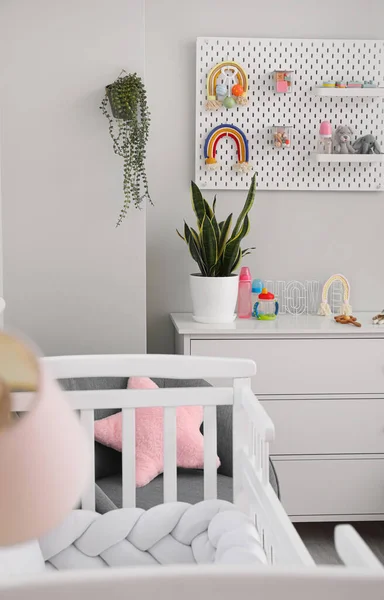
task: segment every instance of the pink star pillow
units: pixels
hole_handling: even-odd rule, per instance
[[[158,407],[136,409],[136,486],[141,487],[146,485],[163,471],[163,409]],[[200,431],[200,427],[203,420],[203,408],[196,406],[181,406],[176,408],[177,434],[177,467],[200,469],[204,467],[204,438]],[[122,452],[122,417],[121,412],[95,422],[95,438],[97,442],[110,447],[118,451]],[[128,389],[158,389],[157,385],[150,379],[145,377],[131,377],[128,381]],[[217,456],[217,466],[221,465]]]

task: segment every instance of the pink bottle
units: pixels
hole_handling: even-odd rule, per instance
[[[331,154],[333,149],[332,134],[332,124],[328,121],[323,121],[320,125],[319,137],[318,142],[318,152],[321,154]]]
[[[252,314],[252,284],[251,275],[250,271],[248,267],[242,267],[240,273],[239,279],[238,298],[238,303],[237,308],[238,318],[242,318],[246,319],[251,318]]]

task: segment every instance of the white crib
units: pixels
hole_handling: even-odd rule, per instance
[[[80,418],[89,435],[90,445],[93,450],[94,410],[102,408],[121,408],[123,427],[122,475],[123,489],[123,507],[134,507],[136,498],[135,475],[135,407],[164,406],[164,503],[177,501],[176,429],[176,406],[196,405],[204,407],[204,499],[217,498],[216,433],[216,406],[233,404],[233,503],[252,518],[260,534],[269,564],[274,568],[229,567],[196,565],[158,568],[115,569],[73,573],[67,572],[38,578],[22,577],[16,581],[0,581],[0,597],[5,600],[63,598],[78,600],[82,597],[104,598],[107,593],[114,598],[139,596],[145,600],[155,596],[161,600],[180,597],[203,600],[218,598],[224,600],[240,593],[245,600],[261,593],[261,598],[276,600],[282,596],[299,600],[312,596],[312,600],[344,598],[373,600],[384,597],[384,570],[351,526],[339,526],[336,531],[336,548],[347,567],[319,568],[314,563],[269,483],[269,446],[274,437],[274,425],[252,392],[250,379],[256,372],[256,365],[251,360],[157,355],[107,355],[42,358],[42,366],[58,379],[85,377],[116,377],[139,376],[185,379],[232,379],[232,387],[184,388],[148,390],[99,390],[66,392],[72,408],[80,413]],[[89,485],[82,498],[82,509],[95,510],[95,477],[93,469]],[[32,400],[27,393],[14,394],[13,411],[27,411]]]

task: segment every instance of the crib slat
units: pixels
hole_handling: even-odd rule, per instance
[[[135,437],[135,409],[129,408],[123,408],[122,411],[122,508],[132,508],[136,506],[136,474]]]
[[[165,407],[163,413],[164,443],[164,465],[163,488],[163,499],[164,503],[177,501],[177,467],[176,422],[176,408]]]
[[[262,466],[262,479],[264,484],[268,486],[269,480],[269,443],[265,441],[264,440],[263,446],[262,461],[263,459]]]
[[[94,410],[80,410],[80,421],[85,429],[90,441],[91,463],[91,470],[89,483],[81,498],[81,503],[82,509],[95,511],[95,467],[94,444]]]
[[[213,499],[217,499],[217,464],[216,460],[217,452],[217,441],[216,406],[204,407],[204,500]]]
[[[262,466],[262,446],[261,437],[259,433],[257,433],[256,436],[256,442],[254,448],[254,455],[256,459],[256,469],[258,473],[261,470]]]

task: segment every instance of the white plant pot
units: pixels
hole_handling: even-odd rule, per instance
[[[239,276],[236,273],[228,277],[204,277],[199,274],[192,274],[190,277],[190,285],[193,308],[193,319],[198,322],[202,323],[213,324],[230,323],[234,321],[236,317],[235,310],[237,301]]]

